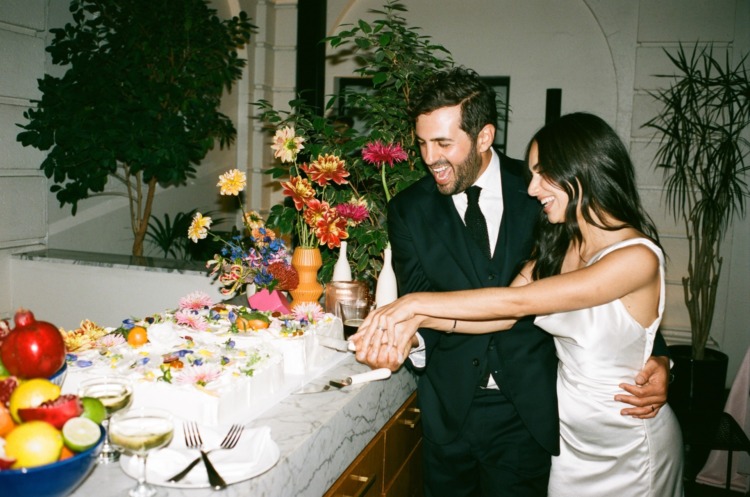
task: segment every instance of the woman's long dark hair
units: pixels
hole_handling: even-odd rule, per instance
[[[538,279],[560,273],[564,258],[571,242],[582,243],[582,236],[577,219],[577,206],[580,202],[582,215],[587,222],[606,230],[615,230],[631,227],[643,233],[659,245],[658,235],[653,222],[642,206],[635,179],[635,171],[625,146],[612,128],[599,117],[586,113],[573,113],[564,116],[546,125],[535,134],[530,143],[536,142],[538,149],[538,170],[541,175],[564,190],[569,198],[564,223],[554,224],[549,222],[543,212],[537,227],[536,241],[531,257],[535,264],[533,278]],[[611,225],[603,224],[608,216],[617,221]],[[600,221],[594,221],[593,212]]]

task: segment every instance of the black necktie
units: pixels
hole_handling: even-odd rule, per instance
[[[486,221],[479,206],[479,198],[481,191],[481,187],[475,186],[471,186],[465,192],[468,199],[468,204],[464,219],[467,228],[474,239],[484,254],[489,258],[491,257],[490,247]]]

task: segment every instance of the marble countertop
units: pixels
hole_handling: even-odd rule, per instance
[[[247,428],[271,427],[271,436],[280,449],[280,460],[271,470],[254,478],[234,484],[219,492],[209,489],[185,489],[163,488],[169,497],[199,497],[219,494],[228,497],[319,497],[326,491],[405,401],[416,388],[416,379],[412,373],[403,368],[388,379],[314,394],[290,395],[247,424]],[[89,477],[72,495],[76,497],[95,495],[102,497],[122,495],[136,482],[125,474],[118,464],[97,466]],[[370,370],[367,366],[358,363],[352,354],[324,374],[325,379],[341,378]]]

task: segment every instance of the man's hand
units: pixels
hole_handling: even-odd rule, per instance
[[[618,386],[632,395],[619,394],[614,397],[616,401],[628,403],[636,407],[621,409],[621,414],[643,419],[655,417],[659,410],[667,402],[667,396],[669,372],[669,358],[665,356],[651,356],[640,373],[635,377],[635,385],[622,383]]]
[[[399,369],[408,356],[411,349],[419,344],[415,334],[420,321],[417,317],[395,325],[395,342],[390,342],[387,330],[369,325],[366,329],[360,328],[359,332],[349,338],[356,346],[356,357],[358,361],[368,365],[372,368],[378,368],[385,367],[394,372]]]

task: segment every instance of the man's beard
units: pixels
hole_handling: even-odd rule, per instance
[[[476,148],[476,143],[473,143],[467,156],[462,163],[452,166],[455,179],[453,183],[444,185],[437,184],[438,191],[444,195],[454,195],[462,192],[474,184],[478,177],[482,164],[482,159]]]

